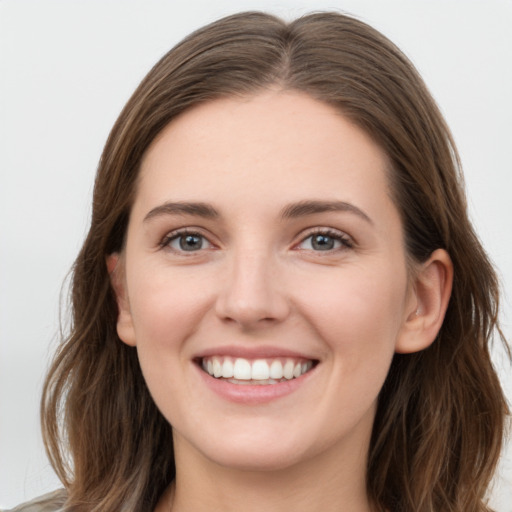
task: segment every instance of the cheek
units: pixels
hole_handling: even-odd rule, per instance
[[[399,334],[403,317],[406,282],[405,274],[392,269],[380,273],[367,268],[352,268],[346,271],[341,270],[337,275],[321,281],[312,280],[302,301],[303,315],[307,317],[325,342],[334,356],[343,354],[343,363],[346,371],[348,365],[356,367],[374,362],[383,356],[387,362],[394,352],[395,343]]]
[[[175,414],[179,415],[183,405],[180,397],[187,396],[187,381],[183,379],[183,370],[189,363],[190,349],[187,342],[193,335],[208,307],[204,304],[208,301],[206,293],[198,293],[198,283],[186,278],[181,279],[175,275],[171,276],[169,272],[160,272],[155,270],[139,274],[130,284],[130,301],[137,352],[141,369],[150,392],[156,404],[172,425],[176,421]]]
[[[170,334],[173,330],[187,328],[190,324],[189,320],[204,312],[206,304],[210,302],[208,295],[208,284],[197,276],[188,276],[186,272],[178,273],[153,268],[141,273],[129,284],[130,306],[134,321],[135,329],[139,331],[140,336],[137,340],[144,338],[146,332],[151,332],[155,334]]]
[[[347,420],[347,411],[351,411],[349,416],[354,421],[372,411],[371,418],[379,394],[388,373],[395,350],[396,341],[400,331],[405,287],[405,278],[396,280],[388,274],[373,275],[369,272],[353,272],[338,279],[334,279],[319,286],[310,288],[309,301],[304,303],[304,315],[314,327],[318,336],[323,340],[326,348],[326,363],[330,369],[331,387],[338,390],[329,408],[333,423],[343,425]]]

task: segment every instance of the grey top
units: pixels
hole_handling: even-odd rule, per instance
[[[1,512],[62,512],[62,508],[66,500],[66,491],[62,489],[41,496],[31,501],[18,506],[13,509],[0,511]]]

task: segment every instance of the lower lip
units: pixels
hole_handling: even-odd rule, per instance
[[[223,398],[232,402],[251,405],[266,403],[288,395],[296,391],[308,381],[315,368],[297,378],[275,384],[261,385],[253,385],[245,384],[241,385],[235,384],[226,380],[215,378],[211,376],[196,365],[197,370],[200,374],[203,381],[212,391]]]

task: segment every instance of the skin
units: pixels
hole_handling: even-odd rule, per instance
[[[211,510],[213,502],[221,510],[340,510],[356,512],[372,510],[365,489],[366,459],[378,395],[395,352],[413,352],[429,346],[440,327],[449,296],[452,272],[448,255],[437,250],[427,263],[415,266],[414,276],[409,275],[400,218],[388,188],[388,160],[382,150],[363,132],[334,109],[300,93],[272,90],[251,97],[216,100],[188,111],[168,125],[149,148],[143,161],[124,251],[109,258],[108,264],[119,305],[118,334],[125,343],[136,346],[144,376],[156,404],[173,427],[177,473],[176,482],[163,497],[156,510]],[[292,393],[261,403],[236,403],[212,391],[195,359],[206,350],[223,350],[226,346],[243,350],[292,350],[317,362],[315,367]],[[304,201],[337,201],[351,205],[343,209],[283,216],[283,209]],[[214,218],[162,208],[167,202],[205,202],[218,212]],[[180,249],[179,231],[184,228],[200,236],[193,252]],[[312,243],[312,232],[326,235],[327,251]]]

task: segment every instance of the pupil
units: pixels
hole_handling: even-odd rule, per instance
[[[180,248],[185,251],[191,251],[201,249],[202,245],[202,240],[200,236],[194,235],[185,235],[180,238]]]
[[[324,235],[319,234],[314,236],[312,241],[312,245],[314,249],[321,250],[329,250],[334,248],[334,241],[332,237]]]

